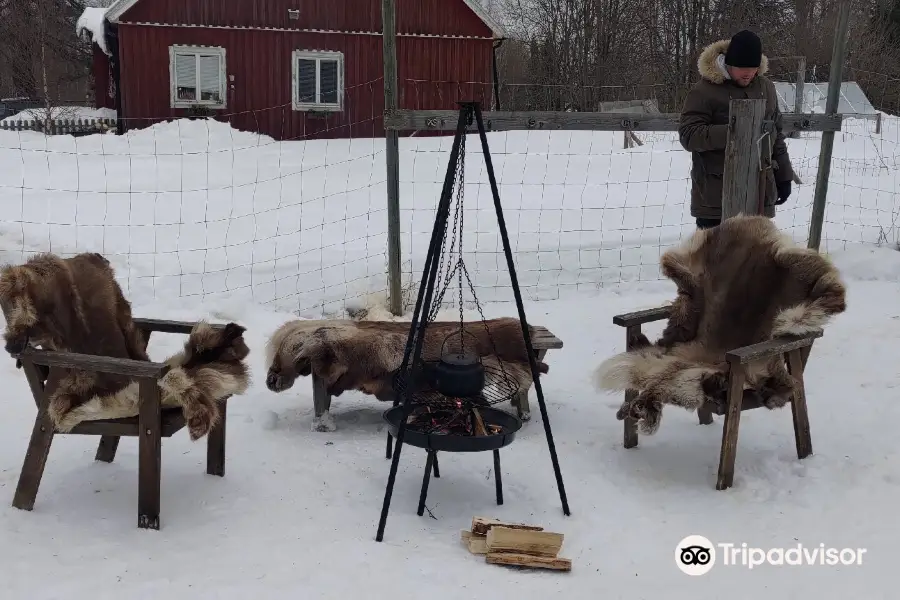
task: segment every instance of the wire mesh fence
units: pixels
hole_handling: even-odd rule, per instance
[[[208,119],[155,120],[130,129],[125,135],[51,136],[39,132],[0,132],[0,263],[17,263],[40,251],[66,256],[85,251],[100,252],[111,260],[130,298],[237,298],[308,316],[339,314],[348,305],[387,295],[387,203],[384,146],[381,107],[370,99],[382,89],[379,81],[362,90],[344,95],[354,119],[321,122],[308,130],[285,126],[276,136],[259,134],[253,123],[288,123],[293,117],[290,105]],[[488,138],[521,287],[526,299],[550,299],[627,282],[660,280],[659,255],[695,230],[690,212],[690,155],[682,149],[674,132],[640,132],[627,149],[623,132],[561,131],[490,132]],[[900,242],[900,119],[884,113],[877,133],[873,120],[848,118],[835,140],[822,247],[826,251]],[[415,132],[400,139],[400,180],[402,271],[408,306],[414,302],[452,143],[452,131],[440,136]],[[467,144],[465,179],[466,261],[480,300],[510,300],[509,283],[480,145],[476,139]],[[791,160],[800,179],[788,201],[777,209],[776,223],[798,241],[806,242],[819,160],[820,134],[806,133],[787,141]],[[438,82],[426,94],[424,81],[417,83],[425,105],[432,109],[441,95],[468,88]],[[611,100],[607,93],[601,103],[653,99],[640,91]]]

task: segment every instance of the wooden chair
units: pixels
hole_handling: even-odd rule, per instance
[[[784,355],[790,373],[799,383],[798,390],[791,402],[797,454],[801,460],[812,454],[812,448],[803,374],[814,341],[824,334],[820,330],[804,336],[780,338],[736,349],[726,353],[726,359],[729,366],[727,402],[725,406],[704,404],[698,411],[700,424],[708,425],[713,423],[713,414],[725,417],[716,489],[725,490],[733,485],[734,469],[741,412],[761,407],[758,396],[751,390],[743,390],[746,377],[746,365],[756,361],[764,361],[779,355]],[[626,350],[633,350],[639,338],[642,324],[660,321],[669,317],[670,311],[668,306],[614,316],[613,324],[626,328]],[[624,448],[632,448],[638,445],[637,421],[627,417],[624,421]],[[626,391],[626,401],[638,395],[636,391]]]
[[[115,456],[121,436],[137,437],[139,449],[138,488],[138,528],[159,530],[160,521],[161,439],[170,437],[186,426],[181,409],[161,410],[160,391],[156,382],[170,370],[166,364],[81,354],[57,352],[28,348],[18,356],[34,397],[38,412],[12,504],[16,508],[29,511],[33,509],[52,441],[57,432],[47,413],[47,396],[43,388],[50,368],[79,369],[133,377],[140,384],[140,411],[138,416],[123,419],[86,421],[77,425],[69,434],[101,436],[95,460],[111,463]],[[207,436],[207,474],[224,477],[225,453],[226,399],[220,401],[221,419]],[[190,334],[196,323],[134,318],[134,323],[144,334],[148,342],[152,332]]]

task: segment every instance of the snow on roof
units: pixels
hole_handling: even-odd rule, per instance
[[[853,81],[846,81],[841,83],[841,90],[837,111],[842,114],[876,114],[877,111],[857,82]],[[829,86],[828,82],[818,83],[806,82],[803,87],[802,112],[809,113],[824,113]],[[779,107],[782,112],[793,112],[796,95],[796,84],[789,82],[779,82],[774,82],[779,102]]]
[[[109,56],[111,54],[106,44],[105,31],[105,26],[106,14],[108,9],[104,8],[88,7],[84,11],[76,23],[76,35],[81,38],[85,31],[90,32],[92,41],[98,45],[103,52]]]
[[[506,38],[506,34],[501,25],[495,20],[490,15],[486,8],[482,5],[480,0],[462,0],[492,32],[495,38],[500,39]],[[117,23],[123,14],[140,0],[117,0],[109,7],[107,15],[111,23]]]

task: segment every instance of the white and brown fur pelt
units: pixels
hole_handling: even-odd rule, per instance
[[[824,327],[832,316],[846,311],[845,287],[835,266],[817,251],[797,246],[766,217],[738,215],[713,228],[698,231],[677,248],[667,251],[661,258],[662,273],[676,284],[678,293],[668,323],[655,345],[641,334],[636,348],[605,360],[594,372],[594,383],[599,390],[612,391],[638,390],[639,394],[631,401],[626,400],[617,412],[617,419],[635,418],[642,432],[650,435],[658,430],[663,405],[670,404],[694,411],[706,402],[724,405],[727,395],[728,366],[725,357],[726,352],[781,336],[802,335]],[[770,409],[782,407],[792,396],[798,383],[788,372],[782,356],[748,365],[745,389],[750,389]]]
[[[323,381],[329,394],[336,397],[348,390],[355,390],[375,396],[380,401],[394,400],[393,377],[402,364],[411,324],[407,322],[336,320],[294,320],[284,324],[273,333],[267,345],[267,387],[274,392],[280,392],[290,388],[298,377],[314,374]],[[437,360],[443,351],[459,350],[461,337],[465,338],[466,349],[476,351],[486,368],[503,369],[523,391],[532,384],[530,365],[520,323],[517,319],[501,318],[482,321],[466,322],[463,327],[469,335],[459,336],[460,322],[435,322],[428,324],[422,351],[424,361]],[[539,373],[548,373],[548,365],[538,360]]]
[[[133,323],[130,303],[125,299],[109,262],[98,253],[87,253],[64,259],[52,254],[36,255],[23,264],[7,266],[0,271],[0,302],[6,321],[5,339],[7,351],[17,356],[28,344],[48,350],[147,361],[147,338]],[[242,337],[245,328],[232,323],[220,329],[201,322],[191,332],[183,350],[165,361],[172,369],[160,380],[161,404],[166,407],[182,407],[192,440],[203,436],[219,421],[219,409],[216,401],[224,397],[243,393],[249,385],[249,374],[244,361],[249,351]],[[58,432],[69,432],[81,421],[130,417],[138,415],[140,402],[137,382],[126,376],[71,369],[42,369],[48,401],[47,411]]]

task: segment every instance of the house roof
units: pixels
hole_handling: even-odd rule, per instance
[[[484,7],[481,5],[480,0],[462,0],[479,18],[492,32],[495,38],[502,39],[506,37],[506,33],[497,21],[492,18]],[[106,15],[107,19],[112,23],[117,23],[122,15],[141,0],[116,0],[108,9]]]

